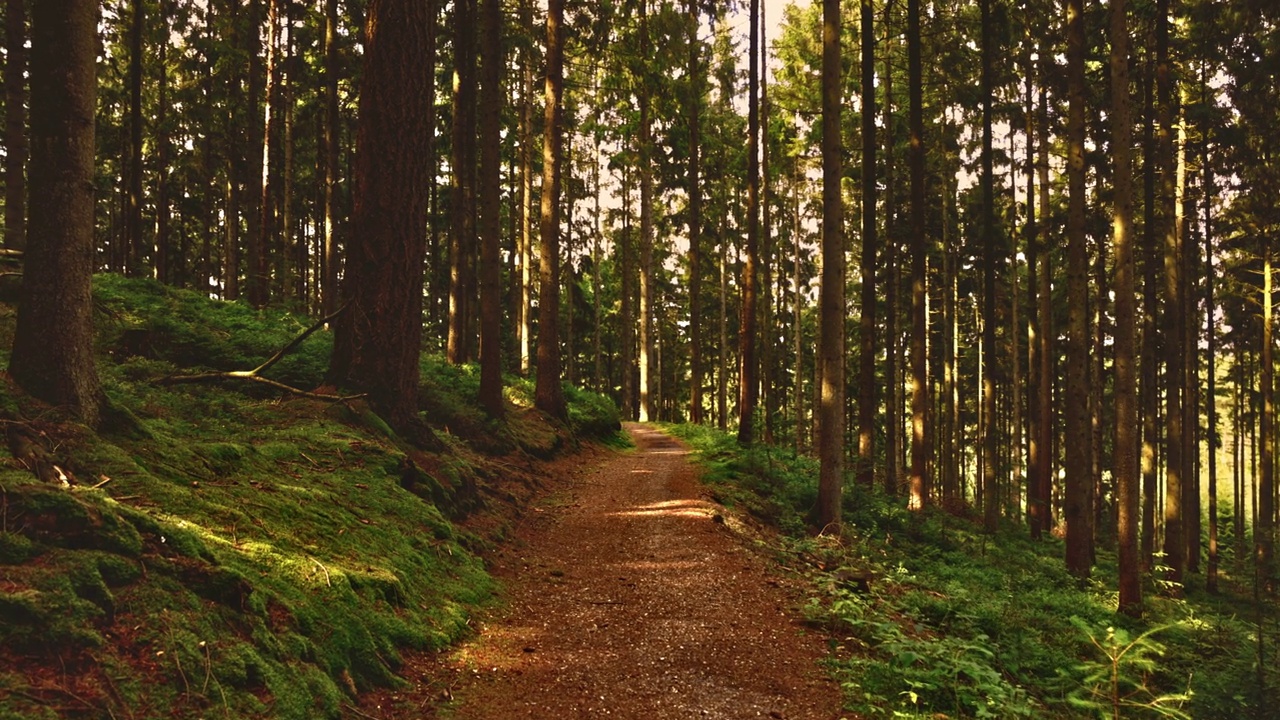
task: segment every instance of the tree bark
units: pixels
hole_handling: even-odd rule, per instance
[[[923,81],[922,74],[919,0],[908,0],[909,132],[909,154],[911,199],[912,322],[911,345],[911,426],[912,430],[911,471],[909,482],[909,509],[922,510],[927,504],[931,484],[928,472],[928,438],[932,431],[928,424],[929,388],[927,373],[926,241],[925,214],[925,152],[923,134]],[[990,203],[990,114],[989,47],[987,11],[988,0],[983,1],[984,22],[984,86],[987,92],[984,108],[986,133],[984,143],[984,197]],[[986,230],[989,244],[995,232],[989,225]],[[988,319],[984,326],[991,327],[991,309],[988,305]],[[993,273],[988,252],[988,276]]]
[[[841,520],[841,501],[843,474],[844,396],[844,318],[845,262],[841,189],[842,157],[840,89],[841,85],[840,0],[823,0],[822,118],[823,200],[822,240],[822,275],[820,291],[820,367],[821,389],[819,408],[819,453],[820,467],[818,509],[818,527],[839,531]]]
[[[32,7],[31,56],[31,151],[29,240],[25,256],[24,279],[9,370],[16,383],[40,400],[66,407],[86,425],[97,425],[103,399],[94,362],[91,283],[93,268],[95,113],[98,4],[95,0],[41,0]]]
[[[760,110],[758,100],[760,67],[760,29],[758,20],[760,12],[760,0],[750,0],[750,10],[748,107],[748,175],[747,234],[742,279],[742,303],[740,319],[739,346],[739,425],[737,438],[740,445],[749,446],[754,442],[754,417],[758,398],[759,372],[756,350],[758,284],[757,280],[759,236],[759,162]]]
[[[696,0],[686,0],[686,8],[689,19],[688,41],[689,45],[688,73],[690,81],[689,100],[687,109],[689,130],[688,186],[689,204],[689,250],[690,384],[689,419],[693,424],[703,423],[702,391],[703,385],[702,348],[703,343],[701,290],[702,286],[702,241],[701,236],[702,214],[701,165],[701,114],[702,92],[698,34],[700,14]]]
[[[141,0],[131,0],[131,19],[129,31],[130,56],[129,63],[129,148],[126,199],[126,209],[123,266],[125,273],[131,276],[142,276],[144,259],[142,235],[143,156],[142,105],[142,89],[145,13],[145,3]]]
[[[1111,122],[1114,170],[1115,202],[1112,230],[1112,240],[1115,256],[1114,284],[1116,321],[1114,347],[1115,403],[1114,470],[1118,508],[1117,524],[1119,605],[1121,611],[1135,617],[1141,614],[1141,569],[1138,550],[1139,510],[1139,447],[1135,356],[1136,290],[1132,227],[1132,132],[1128,51],[1127,0],[1112,0],[1110,29],[1111,49],[1110,63],[1112,96],[1110,118]]]
[[[1275,536],[1274,429],[1273,291],[1272,270],[1273,257],[1271,246],[1267,241],[1264,250],[1263,264],[1262,331],[1260,354],[1260,379],[1261,411],[1257,441],[1254,446],[1258,448],[1258,473],[1255,533],[1256,570],[1266,591],[1271,592],[1275,590],[1274,569]]]
[[[5,141],[5,248],[19,250],[26,247],[26,164],[28,149],[26,122],[26,82],[25,77],[27,61],[26,42],[27,40],[25,0],[6,0],[6,51],[5,80],[6,114]]]
[[[860,338],[858,420],[858,483],[867,488],[874,486],[875,454],[874,440],[877,409],[876,376],[876,306],[878,301],[876,280],[877,230],[876,205],[877,201],[875,75],[873,0],[860,0],[861,59],[862,165],[862,256],[861,260],[862,286],[859,328]]]
[[[544,149],[544,168],[540,227],[542,244],[541,248],[538,359],[535,404],[543,412],[553,417],[564,419],[566,411],[561,379],[560,354],[558,334],[559,297],[560,170],[563,137],[562,118],[564,29],[563,24],[564,0],[548,0],[546,25],[547,39],[546,62],[546,95]]]
[[[639,134],[640,216],[639,340],[639,422],[646,422],[657,419],[654,410],[653,374],[654,358],[653,315],[654,289],[652,199],[652,144],[650,82],[648,77],[643,75],[639,79]],[[641,56],[647,58],[650,53],[648,27],[648,0],[642,0],[639,32]]]
[[[481,44],[482,83],[480,89],[480,174],[479,223],[481,250],[479,281],[480,289],[480,403],[492,417],[503,415],[501,327],[502,313],[500,238],[501,232],[501,151],[500,125],[502,106],[501,76],[505,61],[502,50],[500,0],[482,0],[481,24],[484,40]]]
[[[995,412],[996,404],[994,375],[995,357],[996,300],[995,296],[997,265],[1003,258],[997,256],[997,245],[994,215],[994,194],[992,124],[992,42],[990,0],[982,0],[982,68],[981,79],[983,104],[982,171],[982,225],[984,256],[983,295],[982,352],[988,367],[982,383],[982,404],[981,423],[984,512],[984,527],[987,532],[994,532],[997,528],[1000,512]]]
[[[1093,558],[1090,495],[1090,448],[1088,368],[1089,359],[1087,309],[1088,260],[1085,244],[1085,213],[1086,199],[1084,146],[1085,134],[1085,62],[1084,0],[1067,0],[1067,63],[1069,91],[1068,144],[1067,168],[1069,189],[1068,236],[1068,315],[1066,389],[1066,485],[1064,499],[1066,527],[1066,562],[1068,571],[1081,579],[1089,576]]]
[[[449,363],[462,364],[472,359],[469,332],[472,311],[472,290],[475,255],[475,203],[476,53],[475,0],[458,0],[454,4],[455,87],[453,100],[452,153],[453,184],[452,188],[450,254],[450,292],[447,355]]]
[[[338,0],[325,0],[324,53],[324,120],[321,142],[322,159],[320,163],[324,222],[323,234],[323,274],[321,294],[324,315],[329,315],[336,311],[338,304],[338,252],[336,195],[337,191],[339,151],[338,74],[337,28],[338,22]]]
[[[373,0],[369,9],[357,131],[353,223],[343,294],[350,307],[337,321],[328,381],[366,391],[374,408],[396,429],[423,443],[435,440],[418,417],[419,364],[422,329],[422,287],[431,172],[427,162],[426,130],[428,97],[424,91],[425,76],[433,71],[426,53],[426,36],[430,20],[427,5],[415,0]]]

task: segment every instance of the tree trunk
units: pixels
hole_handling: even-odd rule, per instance
[[[282,113],[281,90],[281,0],[268,0],[265,78],[266,82],[259,169],[261,174],[260,201],[257,207],[259,217],[257,242],[249,246],[248,290],[249,300],[254,307],[263,308],[271,299],[271,262],[278,249],[281,232],[276,184],[279,172],[276,156],[280,153],[279,124]]]
[[[884,213],[885,218],[884,247],[886,255],[884,264],[885,310],[885,421],[885,464],[884,493],[891,498],[898,492],[901,433],[899,406],[899,336],[898,327],[899,251],[895,228],[896,216],[896,200],[894,176],[894,151],[895,147],[893,109],[894,103],[892,66],[893,50],[892,33],[886,37],[883,55],[885,104],[883,109],[885,194]],[[885,28],[892,28],[892,0],[885,2]]]
[[[1275,500],[1274,467],[1274,421],[1273,296],[1272,267],[1273,257],[1270,242],[1265,242],[1263,263],[1262,332],[1260,355],[1260,376],[1261,412],[1256,446],[1259,450],[1255,535],[1256,571],[1267,591],[1274,591]]]
[[[1115,254],[1114,286],[1116,323],[1114,345],[1115,399],[1114,474],[1118,507],[1117,527],[1119,606],[1122,611],[1134,617],[1141,615],[1141,569],[1138,550],[1139,498],[1139,448],[1135,356],[1135,301],[1136,289],[1132,229],[1132,127],[1129,96],[1130,86],[1126,0],[1112,0],[1110,30],[1111,48],[1110,63],[1112,94],[1111,123],[1114,170],[1115,206],[1112,228],[1112,242]]]
[[[693,424],[703,423],[702,310],[701,296],[702,280],[702,243],[701,236],[702,214],[701,169],[701,114],[702,92],[698,34],[700,14],[695,0],[686,0],[686,7],[689,18],[688,40],[689,46],[688,70],[690,82],[689,101],[687,110],[689,130],[688,184],[689,206],[689,305],[690,321],[689,340],[690,384],[689,419]]]
[[[636,357],[635,350],[635,323],[634,300],[635,252],[634,229],[632,225],[632,173],[624,166],[622,174],[623,218],[619,242],[620,266],[620,288],[619,330],[621,349],[619,355],[621,369],[621,406],[623,419],[636,419],[636,386],[634,370]]]
[[[748,123],[749,127],[748,148],[748,175],[747,234],[742,279],[742,305],[740,315],[739,350],[740,358],[739,416],[738,441],[740,445],[749,446],[754,442],[754,419],[759,387],[759,369],[756,354],[757,315],[759,224],[759,168],[760,110],[758,101],[760,68],[760,0],[751,0],[749,17],[751,25],[749,44]]]
[[[520,156],[520,224],[519,257],[521,294],[518,318],[521,374],[527,377],[531,369],[532,320],[533,256],[532,215],[533,211],[533,95],[534,91],[533,66],[526,52],[521,54],[522,85],[519,132]],[[534,32],[532,10],[532,0],[521,0],[520,9],[521,26],[531,37]]]
[[[1093,557],[1090,496],[1090,446],[1088,374],[1089,350],[1087,311],[1088,263],[1085,234],[1085,213],[1086,199],[1084,146],[1085,134],[1085,38],[1082,0],[1067,0],[1067,60],[1069,99],[1067,171],[1069,188],[1068,237],[1068,317],[1066,391],[1066,485],[1064,499],[1066,527],[1066,562],[1068,571],[1081,579],[1089,576]]]
[[[543,183],[540,230],[542,243],[541,247],[538,360],[535,400],[538,409],[555,418],[564,419],[566,411],[561,379],[558,331],[559,298],[560,168],[563,141],[562,116],[564,31],[563,26],[564,0],[548,0],[546,26],[547,38],[546,61],[546,92]]]
[[[927,504],[929,491],[927,440],[932,431],[928,424],[929,389],[927,373],[926,243],[925,214],[925,152],[923,136],[923,103],[919,0],[908,0],[909,112],[910,151],[912,292],[911,373],[911,409],[912,421],[911,471],[909,483],[909,508],[920,511]],[[989,98],[986,107],[987,128],[986,151],[989,158],[990,148]],[[984,59],[989,50],[984,40]],[[989,183],[990,161],[986,165]],[[986,81],[985,86],[989,94],[990,84]],[[984,16],[984,37],[987,23]],[[986,14],[987,1],[982,5]]]
[[[22,389],[49,403],[66,407],[86,425],[97,426],[102,396],[94,362],[91,284],[93,267],[95,117],[98,4],[95,0],[41,0],[32,7],[31,58],[31,151],[29,240],[25,257],[24,278],[9,372]]]
[[[1166,316],[1163,325],[1167,339],[1163,354],[1166,359],[1166,454],[1165,539],[1165,561],[1169,569],[1168,580],[1178,587],[1183,583],[1186,560],[1183,515],[1184,450],[1183,439],[1184,333],[1183,302],[1181,294],[1179,238],[1174,220],[1175,205],[1175,168],[1167,165],[1174,158],[1173,117],[1174,98],[1169,55],[1168,0],[1157,0],[1156,10],[1157,36],[1157,73],[1158,157],[1164,159],[1160,174],[1157,219],[1164,234],[1164,251]]]
[[[1037,389],[1039,414],[1036,421],[1036,433],[1043,451],[1040,456],[1040,466],[1037,472],[1040,482],[1041,514],[1040,519],[1041,529],[1047,532],[1054,528],[1053,475],[1055,448],[1053,389],[1055,384],[1053,341],[1056,333],[1052,299],[1053,267],[1051,256],[1046,251],[1039,279],[1037,298],[1041,328],[1039,346],[1040,367],[1038,373],[1040,383]],[[1050,220],[1049,193],[1049,127],[1046,83],[1042,80],[1039,90],[1037,120],[1042,136],[1038,149],[1039,201],[1040,225],[1048,230]],[[1040,55],[1043,63],[1046,53],[1042,50]],[[1042,64],[1042,78],[1046,70]]]
[[[322,156],[320,167],[322,174],[324,228],[323,233],[323,266],[324,270],[321,293],[324,316],[332,314],[338,308],[338,266],[339,262],[337,230],[337,192],[340,130],[339,123],[338,90],[339,60],[337,46],[338,0],[325,0],[324,53],[324,122],[322,136]],[[429,60],[434,63],[434,52]],[[428,91],[435,93],[432,86]],[[429,82],[434,86],[433,77]]]
[[[475,201],[476,53],[476,0],[457,0],[454,5],[455,88],[453,99],[452,154],[453,180],[451,210],[450,267],[450,295],[447,352],[448,362],[461,365],[472,358],[469,331],[472,312],[472,289],[475,254]]]
[[[652,389],[654,356],[653,319],[654,284],[652,208],[652,134],[650,124],[650,80],[641,76],[639,91],[640,134],[639,139],[640,209],[639,380],[639,421],[646,422],[656,419],[654,408],[654,394]],[[640,33],[641,57],[649,57],[648,17],[648,0],[641,1]]]
[[[1026,88],[1026,196],[1027,210],[1026,239],[1028,274],[1028,344],[1027,353],[1028,465],[1026,509],[1029,532],[1033,539],[1039,539],[1043,531],[1044,498],[1041,494],[1042,480],[1042,457],[1048,450],[1041,440],[1039,432],[1040,399],[1039,388],[1041,381],[1040,358],[1042,327],[1038,297],[1039,285],[1041,242],[1036,214],[1035,150],[1036,132],[1033,92],[1033,65],[1029,47],[1025,64]]]
[[[157,159],[156,186],[156,216],[153,246],[155,254],[154,265],[156,279],[163,284],[174,284],[172,264],[185,260],[180,255],[175,259],[171,252],[169,235],[170,231],[171,212],[169,190],[170,144],[168,121],[168,106],[169,102],[167,56],[168,44],[163,42],[158,48],[157,104],[153,137]],[[167,24],[166,8],[161,4],[161,24]]]
[[[432,179],[427,161],[427,105],[432,101],[424,91],[425,77],[433,70],[427,58],[425,38],[430,21],[427,4],[412,0],[373,0],[369,10],[357,130],[353,225],[343,292],[349,307],[337,322],[328,381],[367,391],[373,406],[392,426],[417,441],[430,442],[434,439],[418,417],[419,362],[422,330],[422,289],[428,209],[428,186]]]
[[[823,0],[823,54],[822,77],[823,101],[822,121],[823,195],[820,359],[821,394],[819,408],[819,449],[820,469],[817,525],[821,528],[839,530],[841,519],[841,502],[843,471],[844,401],[844,320],[845,262],[841,189],[842,160],[840,87],[841,83],[840,0]]]
[[[261,212],[264,189],[262,166],[262,150],[265,140],[265,130],[260,109],[265,89],[267,72],[264,66],[263,49],[260,33],[263,24],[262,11],[262,0],[249,0],[243,30],[242,49],[248,57],[247,97],[245,119],[248,125],[247,142],[242,146],[241,167],[242,183],[240,209],[245,219],[244,254],[244,289],[250,303],[257,307],[262,301],[258,287],[259,263],[264,256],[263,244],[266,231],[263,225]],[[237,274],[241,259],[237,256]]]
[[[131,276],[141,276],[143,272],[142,209],[143,179],[142,83],[144,55],[145,3],[141,0],[131,0],[131,20],[129,32],[130,53],[129,66],[129,148],[124,250],[124,271]]]
[[[6,0],[6,39],[5,92],[6,121],[5,136],[5,247],[9,249],[24,249],[26,245],[26,162],[28,149],[26,125],[26,12],[24,0]]]
[[[1158,324],[1159,310],[1157,265],[1158,258],[1155,192],[1158,160],[1154,137],[1154,66],[1149,52],[1143,86],[1143,230],[1142,243],[1143,273],[1142,332],[1139,395],[1142,439],[1141,460],[1142,490],[1142,509],[1140,551],[1144,571],[1153,569],[1156,535],[1156,508],[1158,489],[1157,473],[1159,436],[1158,421],[1160,394],[1158,383]]]
[[[993,151],[992,142],[992,42],[990,7],[991,0],[982,0],[982,70],[981,77],[983,110],[982,191],[982,228],[984,249],[982,351],[988,367],[982,386],[982,405],[981,422],[984,511],[984,527],[987,532],[993,532],[997,529],[1000,511],[995,413],[996,405],[994,375],[995,358],[996,300],[995,296],[997,264],[1004,259],[997,256],[994,205]]]
[[[479,223],[481,251],[479,280],[480,290],[480,403],[495,418],[503,414],[501,321],[502,315],[500,238],[501,232],[501,151],[500,125],[502,106],[501,76],[504,63],[501,32],[502,18],[499,0],[482,0],[481,31],[485,37],[481,45],[482,82],[480,89],[480,142]]]
[[[878,301],[875,277],[876,272],[877,234],[876,204],[877,200],[875,78],[873,0],[860,0],[861,46],[862,178],[862,252],[861,263],[862,285],[859,330],[860,335],[858,421],[858,463],[857,478],[860,485],[869,488],[874,485],[875,453],[874,440],[877,409],[876,384],[876,305]]]
[[[1219,556],[1219,540],[1217,462],[1219,442],[1219,421],[1217,411],[1217,342],[1218,330],[1215,315],[1215,272],[1213,250],[1213,219],[1212,214],[1216,183],[1210,162],[1208,137],[1205,137],[1201,160],[1204,215],[1205,286],[1204,290],[1207,333],[1207,398],[1206,402],[1207,424],[1208,482],[1208,516],[1209,526],[1206,586],[1210,593],[1218,592]],[[1207,85],[1202,77],[1202,101],[1207,101]]]

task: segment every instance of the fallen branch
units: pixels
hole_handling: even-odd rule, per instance
[[[367,394],[343,395],[320,393],[303,390],[260,375],[295,349],[314,332],[333,320],[346,310],[348,305],[344,305],[333,313],[317,321],[258,366],[251,370],[224,371],[183,375],[168,376],[156,381],[161,385],[169,385],[208,382],[223,380],[241,380],[260,383],[290,394],[311,399],[344,402],[363,398]]]

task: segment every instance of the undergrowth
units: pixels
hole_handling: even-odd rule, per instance
[[[902,501],[845,481],[843,536],[814,535],[808,521],[817,497],[817,462],[782,448],[740,448],[732,436],[710,428],[682,425],[670,429],[693,446],[704,466],[704,478],[719,501],[783,531],[772,547],[781,562],[808,578],[814,591],[804,611],[810,622],[826,630],[831,639],[830,670],[843,686],[847,708],[866,717],[1065,718],[1102,717],[1274,718],[1280,715],[1275,664],[1264,665],[1261,685],[1256,660],[1258,630],[1250,601],[1237,585],[1218,597],[1189,589],[1183,598],[1160,597],[1149,587],[1145,619],[1137,622],[1117,613],[1113,556],[1101,551],[1093,582],[1081,583],[1065,572],[1062,543],[1056,539],[1034,542],[1012,524],[989,536],[974,521],[938,511],[909,512]],[[1263,638],[1268,658],[1280,637],[1272,619]]]
[[[570,393],[572,429],[556,429],[532,409],[519,383],[513,383],[506,421],[493,421],[477,408],[478,372],[423,358],[423,416],[443,438],[447,451],[428,455],[408,446],[361,403],[324,403],[230,382],[163,387],[155,381],[170,375],[253,368],[311,322],[280,311],[258,311],[145,281],[103,276],[94,280],[99,368],[109,405],[105,427],[97,434],[0,382],[0,418],[12,447],[36,445],[39,457],[0,463],[0,719],[69,717],[196,718],[330,718],[348,716],[357,692],[377,686],[394,686],[406,652],[438,650],[468,632],[469,613],[492,597],[493,583],[476,553],[495,539],[458,523],[493,502],[518,502],[518,491],[537,487],[530,456],[547,457],[584,435],[611,440],[617,435],[617,411],[591,394]],[[316,333],[269,372],[271,378],[305,390],[320,385],[331,347],[328,333]],[[0,363],[7,365],[15,308],[0,304]],[[56,468],[72,482],[69,490],[40,481],[31,465]]]

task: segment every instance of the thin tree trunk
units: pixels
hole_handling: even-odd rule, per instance
[[[1158,319],[1157,236],[1155,198],[1157,154],[1154,138],[1154,66],[1149,53],[1143,83],[1143,225],[1142,248],[1143,270],[1142,335],[1139,396],[1142,440],[1141,454],[1142,496],[1140,553],[1144,571],[1150,571],[1153,566],[1156,541],[1157,465],[1157,449],[1160,441],[1157,420],[1160,396],[1158,384]]]
[[[170,204],[169,189],[170,141],[168,127],[168,112],[169,96],[167,58],[168,43],[160,43],[157,52],[157,63],[158,67],[156,120],[153,134],[157,157],[156,190],[156,216],[154,242],[155,254],[154,264],[156,280],[165,284],[173,284],[172,265],[175,261],[171,254],[169,234],[172,211]],[[165,22],[165,7],[161,5],[161,23]],[[178,261],[185,259],[179,256]]]
[[[261,184],[259,202],[257,207],[259,232],[256,243],[251,243],[249,248],[248,289],[250,303],[259,308],[266,306],[271,298],[271,263],[281,236],[276,182],[279,176],[276,158],[280,149],[280,140],[276,137],[280,130],[278,126],[282,109],[281,96],[281,0],[268,0],[265,75],[266,86],[263,113],[263,133],[259,150]]]
[[[1273,313],[1272,251],[1270,242],[1265,242],[1263,261],[1262,306],[1263,310],[1260,358],[1260,378],[1261,410],[1258,435],[1255,445],[1258,449],[1257,495],[1255,529],[1255,549],[1258,573],[1268,593],[1274,591],[1275,495],[1273,447],[1274,439],[1274,406]]]
[[[533,274],[532,269],[532,250],[533,178],[532,157],[533,135],[533,67],[527,55],[522,53],[521,60],[522,83],[519,134],[520,154],[520,221],[519,260],[521,293],[518,319],[521,374],[527,377],[531,369],[532,303]],[[521,26],[531,37],[534,32],[532,14],[532,0],[521,0],[520,7]]]
[[[559,341],[557,328],[560,299],[559,295],[560,171],[563,138],[562,117],[564,42],[563,13],[565,0],[548,0],[546,27],[547,37],[546,62],[546,92],[543,188],[541,210],[541,248],[538,359],[536,390],[536,407],[554,418],[564,418],[566,410],[561,382]]]
[[[1027,213],[1026,236],[1028,275],[1028,375],[1027,379],[1028,441],[1027,518],[1030,535],[1034,539],[1040,539],[1043,529],[1044,498],[1041,493],[1042,456],[1048,452],[1041,440],[1039,430],[1041,369],[1040,364],[1041,336],[1043,332],[1038,301],[1041,243],[1036,214],[1035,148],[1036,132],[1033,91],[1033,66],[1029,47],[1025,63],[1026,89],[1026,191]]]
[[[801,181],[800,162],[798,158],[795,165],[795,174],[792,179],[793,241],[793,335],[794,379],[795,451],[797,455],[803,452],[807,433],[807,425],[805,421],[803,381],[804,373],[803,334],[802,330],[801,253],[801,209],[799,197],[799,189]]]
[[[820,293],[821,332],[820,343],[821,393],[819,408],[819,454],[820,466],[818,512],[818,527],[839,531],[842,516],[841,505],[843,470],[844,408],[844,320],[845,262],[841,189],[841,160],[842,148],[840,116],[841,56],[840,29],[840,0],[823,0],[823,59],[822,72],[823,106],[822,116],[823,130],[822,150],[823,168],[822,275]]]
[[[485,39],[481,42],[480,127],[479,226],[481,250],[479,279],[480,291],[480,327],[479,350],[481,370],[479,400],[491,417],[503,415],[501,322],[502,316],[501,260],[501,151],[500,125],[502,106],[501,76],[505,61],[502,50],[502,14],[499,0],[482,0],[481,15],[481,31]]]
[[[640,80],[639,95],[640,132],[639,143],[640,205],[640,227],[639,364],[639,422],[646,422],[656,419],[654,408],[655,397],[651,387],[654,359],[653,315],[654,289],[652,206],[652,145],[650,81],[642,76]],[[641,0],[640,43],[642,57],[648,57],[649,49],[648,18],[648,0]]]
[[[927,373],[926,243],[925,212],[925,153],[923,133],[923,99],[919,0],[908,0],[909,112],[909,155],[911,198],[912,329],[911,338],[911,426],[912,430],[911,469],[909,484],[909,509],[922,510],[928,502],[931,482],[928,473],[927,439],[931,433],[928,423],[929,388]],[[987,134],[987,154],[991,150]],[[989,183],[990,164],[986,165]],[[989,50],[984,42],[984,56]]]
[[[623,225],[620,242],[620,272],[620,332],[621,397],[622,415],[625,419],[636,419],[636,386],[634,368],[636,363],[634,298],[635,252],[634,229],[632,225],[632,173],[624,166],[622,174],[623,216]]]
[[[125,272],[131,276],[140,276],[143,271],[144,257],[142,235],[143,153],[142,104],[142,85],[144,54],[145,3],[141,0],[131,0],[132,15],[129,32],[130,53],[129,68],[129,150],[125,229]]]
[[[1056,452],[1054,427],[1055,415],[1053,396],[1055,381],[1053,349],[1053,339],[1056,333],[1052,299],[1053,267],[1051,255],[1047,252],[1043,256],[1037,295],[1041,330],[1039,344],[1039,385],[1037,389],[1039,414],[1036,420],[1036,433],[1042,450],[1037,474],[1040,483],[1039,494],[1041,506],[1040,523],[1042,531],[1049,532],[1054,527],[1053,482],[1053,469]],[[1040,227],[1050,228],[1049,185],[1049,126],[1046,82],[1041,81],[1039,89],[1037,120],[1042,135],[1038,149],[1039,201]],[[1041,52],[1042,63],[1047,62],[1043,48]],[[1042,78],[1045,72],[1045,65],[1041,64]]]
[[[702,286],[702,242],[701,235],[702,213],[701,162],[701,116],[702,92],[698,34],[700,15],[696,0],[686,0],[686,10],[689,17],[688,41],[689,45],[688,73],[691,84],[687,111],[689,130],[688,184],[689,206],[689,244],[690,384],[689,419],[693,424],[703,423],[702,393],[703,385],[702,347],[703,343],[701,290]]]
[[[1168,579],[1177,588],[1183,583],[1186,564],[1183,509],[1184,453],[1183,436],[1184,336],[1183,301],[1181,293],[1179,238],[1174,218],[1176,205],[1175,168],[1166,164],[1174,158],[1173,117],[1174,94],[1169,55],[1169,0],[1157,0],[1156,11],[1157,33],[1157,100],[1159,156],[1167,163],[1161,168],[1157,218],[1164,235],[1165,296],[1167,308],[1166,320],[1163,324],[1167,340],[1163,353],[1166,359],[1166,448],[1167,458],[1165,508],[1165,562],[1169,568]]]
[[[337,310],[339,250],[337,231],[337,194],[339,151],[338,61],[337,37],[338,15],[338,0],[325,0],[324,53],[324,122],[322,136],[322,173],[324,225],[323,234],[323,263],[324,272],[321,295],[323,299],[323,315],[330,315]],[[434,98],[434,77],[429,80],[429,88]],[[433,158],[435,143],[431,140]],[[430,52],[431,60],[434,63],[434,52]],[[428,136],[429,140],[434,136],[433,130]],[[435,115],[433,102],[431,114]],[[434,19],[434,9],[430,11]]]
[[[26,125],[26,28],[26,12],[24,0],[6,0],[6,44],[5,89],[6,124],[5,133],[5,248],[23,250],[26,245],[26,164],[28,149]]]
[[[1217,338],[1218,334],[1215,312],[1213,237],[1213,204],[1215,195],[1216,181],[1210,163],[1208,138],[1205,137],[1201,162],[1204,209],[1204,245],[1206,269],[1204,274],[1205,318],[1207,333],[1207,430],[1209,523],[1208,556],[1206,575],[1206,585],[1209,592],[1214,593],[1218,591],[1219,559],[1219,538],[1217,460],[1219,443],[1219,422],[1217,410]],[[1207,96],[1207,86],[1202,79],[1202,93]]]
[[[860,334],[858,397],[858,455],[857,478],[860,485],[869,488],[874,485],[875,455],[874,439],[877,410],[876,381],[876,306],[878,301],[876,281],[877,229],[876,206],[877,201],[875,75],[875,37],[873,19],[874,9],[872,0],[860,0],[861,44],[862,184],[862,251],[861,264],[862,286],[859,329]]]
[[[997,471],[997,442],[995,418],[996,400],[993,368],[995,356],[996,299],[995,294],[997,264],[1004,259],[997,256],[994,208],[992,125],[993,88],[992,83],[992,42],[990,0],[981,0],[982,26],[982,55],[981,90],[983,107],[982,164],[982,229],[984,254],[983,295],[982,352],[989,366],[982,384],[982,412],[980,416],[983,460],[984,529],[989,533],[997,530],[999,519],[999,485]]]
[[[1088,366],[1089,354],[1087,311],[1088,260],[1085,244],[1085,88],[1084,65],[1085,57],[1084,0],[1067,0],[1067,61],[1069,100],[1067,173],[1069,182],[1068,244],[1068,319],[1066,393],[1066,487],[1064,499],[1066,526],[1066,562],[1068,571],[1080,578],[1089,577],[1093,557],[1090,497],[1090,455]]]
[[[740,317],[739,350],[740,359],[739,416],[738,443],[748,447],[754,443],[754,419],[759,387],[759,370],[756,352],[757,317],[759,225],[759,173],[760,111],[758,100],[760,69],[760,0],[751,0],[750,5],[749,61],[748,123],[749,127],[748,148],[748,188],[746,254],[742,278],[742,304]]]
[[[899,375],[900,353],[898,325],[899,252],[895,226],[896,220],[896,191],[894,177],[894,156],[893,109],[894,103],[892,66],[893,48],[892,33],[887,32],[883,55],[885,101],[883,110],[885,195],[884,210],[885,290],[885,349],[885,462],[884,493],[890,497],[896,496],[898,489],[901,448],[901,432],[899,396],[900,388]],[[885,2],[885,28],[892,28],[892,0]]]
[[[449,363],[461,364],[471,360],[470,327],[475,248],[475,198],[476,56],[476,0],[458,0],[454,4],[454,36],[455,84],[453,102],[452,150],[453,156],[451,161],[453,176],[451,212],[452,216],[450,247],[450,292],[447,355]]]
[[[1116,321],[1115,334],[1115,429],[1114,470],[1118,508],[1117,523],[1119,608],[1134,617],[1141,615],[1141,568],[1138,549],[1139,481],[1138,455],[1139,449],[1135,356],[1136,290],[1132,226],[1132,128],[1129,93],[1130,83],[1128,52],[1127,0],[1112,0],[1110,29],[1111,49],[1110,63],[1112,94],[1111,123],[1114,168],[1115,206],[1112,229],[1112,242],[1115,254],[1114,284]]]

